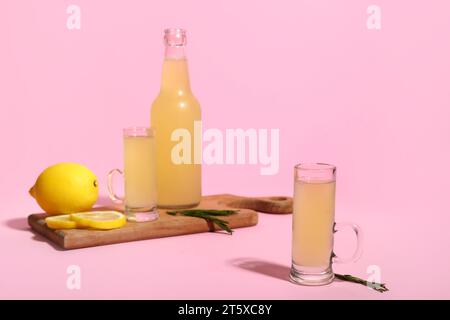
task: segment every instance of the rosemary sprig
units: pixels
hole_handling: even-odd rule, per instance
[[[343,275],[335,273],[335,277],[340,280],[345,281],[356,283],[366,286],[367,286],[381,293],[389,290],[384,283],[380,283],[370,282],[360,278],[350,275],[347,274]]]
[[[192,217],[202,218],[208,222],[216,224],[220,228],[230,234],[234,231],[229,227],[229,222],[216,217],[221,216],[228,216],[234,214],[238,212],[238,210],[217,210],[207,209],[209,210],[203,209],[191,209],[189,210],[166,211],[168,214],[173,216],[178,215],[182,215]]]

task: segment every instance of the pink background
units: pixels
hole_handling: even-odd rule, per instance
[[[277,299],[354,298],[358,299],[401,298],[450,298],[449,217],[450,167],[450,40],[449,1],[390,1],[384,0],[312,1],[125,1],[49,0],[24,1],[2,0],[0,7],[0,132],[2,148],[0,186],[2,201],[0,216],[0,298],[272,298]],[[300,161],[318,161],[336,164],[338,168],[337,220],[358,222],[365,231],[365,253],[357,263],[336,266],[334,270],[365,277],[368,265],[378,265],[391,291],[383,295],[358,285],[339,282],[320,288],[299,287],[286,281],[290,260],[291,216],[261,215],[258,227],[236,230],[235,235],[205,234],[145,241],[72,251],[59,251],[28,230],[25,217],[41,210],[27,192],[37,176],[45,167],[60,161],[72,161],[85,164],[100,177],[102,195],[100,202],[105,203],[105,172],[122,164],[121,128],[131,125],[148,125],[151,102],[158,93],[163,50],[162,29],[168,26],[181,26],[187,28],[192,88],[202,105],[204,128],[280,128],[280,172],[274,176],[259,176],[259,166],[204,166],[204,194],[228,192],[243,195],[291,195],[293,166]],[[373,2],[382,8],[382,29],[377,31],[366,29],[366,8]],[[72,264],[80,265],[82,273],[82,290],[66,290],[66,267]],[[66,29],[66,7],[73,3],[81,6],[81,30]],[[336,252],[345,254],[352,250],[351,235],[345,234],[336,238]]]

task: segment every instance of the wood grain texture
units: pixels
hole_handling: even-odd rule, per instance
[[[208,224],[205,220],[193,217],[177,216],[168,215],[165,210],[158,210],[160,215],[159,219],[155,221],[140,223],[128,222],[123,228],[105,231],[101,230],[74,229],[68,230],[52,230],[47,227],[44,220],[47,214],[33,214],[28,217],[28,222],[34,231],[40,234],[65,249],[72,249],[81,248],[148,239],[158,238],[181,235],[212,231],[211,227],[217,229],[214,225]],[[229,222],[229,226],[233,229],[257,225],[258,217],[257,211],[272,213],[286,213],[290,210],[292,213],[292,199],[284,197],[270,197],[254,198],[240,197],[226,194],[222,195],[205,196],[197,208],[206,209],[236,209],[240,211],[233,215],[226,217],[220,217]],[[118,210],[118,207],[103,207],[104,210],[110,209]]]

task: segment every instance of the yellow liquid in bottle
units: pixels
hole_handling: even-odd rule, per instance
[[[201,164],[194,164],[194,121],[201,121],[200,105],[190,90],[187,61],[183,59],[165,59],[163,66],[163,72],[161,90],[159,95],[153,103],[151,114],[151,125],[155,130],[156,152],[157,196],[158,207],[167,208],[179,208],[196,206],[201,200]],[[191,151],[190,163],[175,164],[172,160],[172,150],[180,141],[171,141],[172,132],[180,127],[189,130]]]
[[[335,181],[325,182],[310,182],[296,181],[294,188],[293,238],[292,257],[295,264],[299,266],[310,267],[318,267],[325,268],[329,266],[333,247],[333,238],[335,186]]]

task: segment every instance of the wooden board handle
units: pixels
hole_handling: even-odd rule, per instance
[[[246,197],[231,195],[221,195],[223,198],[222,203],[230,207],[237,208],[242,208],[254,210],[260,212],[278,214],[285,214],[292,213],[293,209],[293,201],[292,197],[280,196],[258,197]]]
[[[260,212],[275,214],[288,214],[293,212],[293,198],[285,196],[248,197],[240,196],[229,194],[221,194],[217,195],[207,196],[207,198],[222,205],[233,208],[249,209]],[[112,204],[108,206],[96,208],[96,210],[114,210],[123,211],[124,209],[123,205]],[[202,209],[212,209],[207,206]]]

